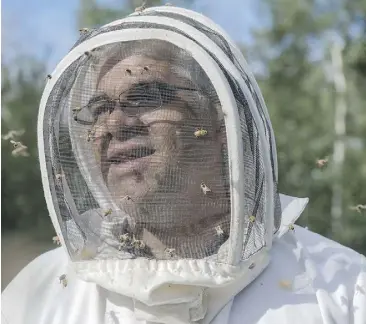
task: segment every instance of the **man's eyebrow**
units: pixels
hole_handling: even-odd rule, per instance
[[[120,96],[123,94],[127,94],[135,90],[140,90],[141,88],[141,86],[152,85],[157,85],[164,86],[166,90],[175,90],[194,91],[201,91],[195,88],[184,87],[173,85],[171,85],[165,82],[157,81],[151,81],[149,82],[140,82],[133,85],[128,89],[122,92],[119,96]],[[158,87],[157,88],[159,90],[163,90]]]

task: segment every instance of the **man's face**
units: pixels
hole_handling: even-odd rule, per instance
[[[159,214],[159,206],[166,208],[174,215],[177,222],[186,222],[192,213],[201,213],[202,219],[212,213],[221,212],[216,209],[227,209],[227,203],[222,202],[225,190],[222,174],[223,164],[221,150],[223,134],[219,133],[219,124],[212,107],[193,106],[187,99],[192,93],[184,80],[180,79],[171,72],[169,64],[140,56],[132,56],[105,67],[97,88],[115,102],[112,108],[99,111],[95,128],[95,138],[93,146],[104,178],[113,198],[121,205],[139,202],[150,206],[149,213]],[[202,181],[217,195],[213,201],[204,194],[201,188]],[[196,137],[195,133],[200,127],[208,133],[200,137]],[[174,223],[176,220],[166,220]]]

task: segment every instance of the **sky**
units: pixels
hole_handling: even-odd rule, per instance
[[[52,71],[60,60],[69,50],[78,38],[79,34],[76,19],[79,1],[73,0],[52,1],[48,0],[2,0],[2,58],[6,63],[19,55],[29,54],[45,60],[48,68]],[[256,0],[196,0],[191,8],[206,15],[222,26],[235,41],[248,44],[251,40],[250,30],[258,25],[258,20],[255,13]],[[123,0],[99,0],[100,4],[113,7],[123,5]],[[170,0],[173,4],[178,1]]]

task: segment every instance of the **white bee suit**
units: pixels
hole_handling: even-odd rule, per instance
[[[217,309],[214,304],[207,315],[211,318],[217,315],[210,323],[215,324],[267,324],[286,323],[363,324],[366,320],[366,268],[365,257],[347,248],[300,227],[295,226],[295,231],[286,234],[276,240],[271,251],[271,262],[267,269],[251,284],[238,294],[232,289],[228,291],[229,300],[223,309]],[[93,324],[135,324],[146,323],[146,321],[136,319],[133,300],[106,290],[94,284],[83,281],[70,274],[67,287],[63,287],[57,278],[64,273],[68,273],[68,258],[61,247],[40,256],[23,269],[2,293],[2,323],[7,324],[59,324],[63,323],[74,324],[84,323]],[[211,295],[215,304],[222,305],[219,301],[226,294],[221,291],[212,289]],[[304,201],[294,201],[297,210],[302,208]]]
[[[38,144],[44,191],[51,219],[63,247],[42,255],[26,267],[2,293],[2,321],[13,324],[126,324],[139,323],[182,324],[287,323],[366,324],[365,258],[353,251],[302,228],[293,225],[306,206],[308,199],[278,195],[277,157],[274,136],[266,106],[256,82],[239,50],[220,28],[204,16],[181,8],[158,7],[144,10],[85,34],[59,64],[47,82],[40,106],[38,125]],[[115,141],[116,145],[111,158],[107,150]],[[132,174],[125,182],[127,169]],[[119,150],[123,156],[112,156]]]

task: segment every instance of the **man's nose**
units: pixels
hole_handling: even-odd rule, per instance
[[[112,111],[109,115],[107,119],[107,123],[108,131],[113,135],[114,135],[122,129],[120,128],[131,128],[143,126],[143,124],[140,119],[136,116],[131,116],[126,114],[122,109],[119,108]]]
[[[148,126],[141,121],[138,116],[133,116],[129,115],[125,112],[119,107],[110,113],[107,117],[107,126],[108,132],[115,140],[119,141],[123,141],[127,140],[136,136],[147,136],[149,132],[148,131]]]

